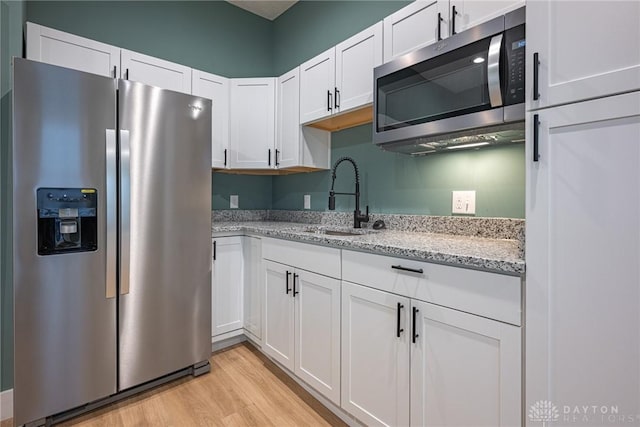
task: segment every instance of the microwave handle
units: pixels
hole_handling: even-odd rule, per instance
[[[490,47],[489,45],[487,64],[487,70],[488,88],[491,107],[499,107],[503,105],[500,77],[500,56],[503,38],[503,34],[499,34],[491,38]]]

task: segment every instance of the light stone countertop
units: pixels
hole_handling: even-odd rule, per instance
[[[338,236],[323,234],[322,230],[354,230],[346,227],[278,221],[213,221],[212,226],[212,234],[239,232],[296,241],[400,257],[519,276],[524,274],[525,264],[517,240],[430,233],[414,231],[380,230],[362,229],[362,235],[354,236]]]

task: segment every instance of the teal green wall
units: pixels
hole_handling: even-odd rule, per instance
[[[212,188],[214,188],[214,192],[212,200],[212,209],[220,210],[223,209],[229,209],[230,203],[230,195],[238,195],[239,199],[239,209],[248,209],[252,210],[261,209],[271,209],[272,201],[272,180],[270,176],[262,176],[240,175],[217,173],[212,174]]]
[[[229,77],[253,77],[270,76],[273,70],[272,39],[272,22],[242,10],[223,1],[28,1],[27,16],[29,21],[60,30],[182,64],[201,70]]]
[[[307,1],[303,0],[296,4],[276,19],[273,26],[273,43],[274,75],[278,76],[296,67],[296,66],[381,20],[385,17],[410,3],[410,1],[369,1],[365,0],[351,1]]]
[[[476,216],[524,218],[524,144],[518,144],[420,157],[414,157],[382,151],[372,145],[372,129],[369,124],[333,133],[332,138],[332,164],[342,156],[352,157],[359,166],[361,185],[361,206],[369,205],[372,212],[441,215],[451,215],[451,190],[476,190]],[[303,209],[303,194],[311,194],[312,210],[327,210],[330,171],[273,177],[273,209]],[[342,163],[337,170],[336,191],[354,192],[354,174],[350,164]],[[342,211],[352,211],[354,207],[354,197],[350,196],[336,196],[336,209]]]
[[[6,390],[12,388],[13,384],[13,303],[12,280],[12,261],[11,250],[12,242],[11,209],[12,186],[10,157],[11,153],[11,120],[12,116],[11,105],[11,56],[22,56],[22,29],[26,14],[25,3],[20,1],[0,1],[0,92],[1,96],[0,105],[0,325],[0,390]]]

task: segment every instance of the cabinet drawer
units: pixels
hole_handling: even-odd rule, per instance
[[[342,250],[342,279],[400,295],[436,304],[516,325],[521,325],[521,279],[516,277],[393,257]],[[406,269],[417,270],[413,272]]]
[[[332,248],[310,244],[277,239],[263,239],[263,258],[296,267],[305,270],[314,272],[331,277],[340,278],[341,265],[340,254],[340,249]]]

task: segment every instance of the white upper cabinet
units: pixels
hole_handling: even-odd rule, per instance
[[[330,142],[331,136],[330,132],[318,129],[300,126],[300,78],[299,67],[295,69],[279,77],[277,83],[277,99],[276,152],[275,163],[278,168],[304,167],[311,168],[328,169],[330,160]]]
[[[28,22],[26,26],[27,30],[26,51],[27,59],[39,61],[55,65],[109,77],[120,77],[120,48],[56,30]]]
[[[418,0],[384,18],[384,63],[417,49],[434,43],[450,36],[497,17],[525,5],[525,0],[495,0],[491,1],[479,0]]]
[[[36,60],[56,65],[110,77],[119,77],[170,90],[191,94],[192,90],[192,73],[191,68],[153,57],[141,54],[31,23],[27,23],[27,59]]]
[[[228,168],[229,128],[229,79],[227,78],[197,70],[193,70],[192,79],[193,88],[192,93],[194,95],[204,97],[212,100],[212,168]]]
[[[301,78],[300,91],[300,123],[307,123],[332,114],[334,107],[335,75],[335,48],[332,48],[304,63],[300,67]]]
[[[191,68],[157,58],[123,49],[121,53],[122,73],[122,77],[128,80],[139,82],[164,89],[191,94]]]
[[[275,164],[275,94],[276,78],[244,78],[231,80],[229,163],[231,168],[242,169],[273,168]]]
[[[438,41],[438,29],[442,38],[446,37],[446,24],[448,17],[448,1],[424,0],[418,0],[383,19],[384,31],[384,62],[388,62],[393,59],[419,48],[429,45]],[[443,18],[438,25],[439,17]]]
[[[479,24],[500,16],[512,10],[516,9],[525,5],[525,0],[449,0],[449,20],[447,24],[447,34],[459,33]]]
[[[298,166],[299,162],[300,142],[300,122],[299,118],[300,96],[300,84],[299,67],[279,77],[277,84],[277,121],[276,154],[275,163],[277,167],[285,168],[289,167]]]
[[[382,24],[378,23],[366,29],[347,40],[304,63],[300,67],[301,80],[300,91],[300,122],[304,124],[342,112],[366,105],[373,101],[373,68],[382,64]]]
[[[640,1],[592,1],[582,2],[541,0],[527,2],[527,72],[526,77],[528,109],[535,109],[605,96],[640,89]],[[537,67],[538,96],[534,93],[535,71]],[[537,53],[540,64],[534,64],[534,57]]]
[[[336,60],[336,82],[336,90],[334,104],[336,109],[334,113],[350,110],[373,102],[373,69],[382,64],[382,58],[383,24],[379,22],[336,46],[335,50]]]

